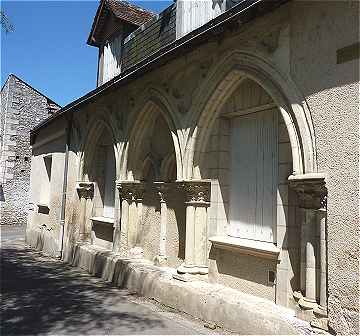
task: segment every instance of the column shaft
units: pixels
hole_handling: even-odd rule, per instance
[[[305,293],[307,301],[316,302],[316,264],[314,244],[315,232],[315,214],[313,209],[306,209],[306,288]]]
[[[129,208],[129,204],[127,199],[123,198],[121,202],[121,220],[120,218],[121,226],[121,231],[120,246],[120,250],[124,252],[125,251],[127,250],[128,246],[128,228]]]
[[[81,241],[84,241],[85,239],[85,235],[86,217],[86,201],[85,197],[81,197],[80,200],[80,220],[79,237]]]
[[[138,215],[137,206],[135,202],[136,201],[130,201],[129,206],[128,228],[128,240],[129,248],[135,247],[136,243],[137,229]]]
[[[196,265],[199,266],[206,267],[207,261],[207,243],[208,239],[207,234],[207,208],[204,206],[198,206],[195,210],[195,232],[194,236],[195,240],[194,249],[194,260]]]
[[[326,309],[327,305],[327,290],[326,259],[326,210],[322,209],[321,208],[318,212],[318,219],[320,226],[320,305],[324,308]]]
[[[301,230],[300,251],[300,289],[302,294],[305,295],[306,283],[306,210],[302,209],[301,213],[302,215]]]
[[[186,232],[185,253],[185,262],[186,266],[190,266],[195,265],[194,255],[195,253],[194,249],[195,241],[194,222],[195,224],[195,209],[193,205],[189,204],[187,204],[186,209]]]
[[[160,233],[159,252],[159,256],[164,257],[166,257],[166,250],[167,230],[167,211],[168,211],[166,202],[163,199],[160,203],[160,212],[161,210],[160,219]]]
[[[88,198],[86,198],[85,207],[85,216],[84,221],[85,225],[84,238],[85,241],[90,241],[91,233],[91,229],[92,229],[90,217],[91,217],[92,203],[92,199]]]
[[[80,199],[80,214],[79,237],[80,241],[85,241],[90,237],[88,237],[90,229],[89,228],[89,220],[90,214],[87,213],[91,210],[91,204],[94,193],[94,184],[91,182],[77,182],[76,188],[78,195]]]
[[[196,181],[188,181],[184,182],[183,186],[185,190],[186,202],[186,233],[185,256],[185,263],[178,268],[178,273],[203,274],[208,274],[207,259],[208,242],[207,231],[207,209],[210,204],[210,181],[200,180]]]

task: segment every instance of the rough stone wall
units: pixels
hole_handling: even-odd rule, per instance
[[[26,224],[28,205],[28,195],[30,175],[31,158],[30,137],[30,130],[49,115],[49,100],[14,75],[10,75],[1,93],[1,162],[0,177],[3,190],[4,201],[1,201],[1,214],[0,224],[15,224],[22,225]]]

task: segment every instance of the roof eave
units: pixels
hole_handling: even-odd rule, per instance
[[[118,85],[123,84],[132,79],[132,77],[138,78],[137,77],[141,71],[149,71],[145,68],[153,68],[156,63],[161,61],[165,56],[171,57],[171,55],[189,49],[184,47],[185,45],[193,43],[197,40],[199,40],[212,31],[216,30],[220,25],[228,23],[238,15],[240,15],[240,11],[239,13],[232,14],[214,25],[211,21],[172,43],[161,49],[162,55],[155,57],[151,60],[147,59],[143,60],[125,72],[120,74],[109,81],[89,92],[83,96],[70,103],[53,115],[39,124],[31,130],[31,136],[35,136],[38,131],[52,121],[70,111],[83,104],[92,100],[105,91]],[[279,6],[291,0],[276,0],[271,3]],[[254,3],[245,10],[249,10],[253,5],[257,5],[264,2],[266,0],[254,0]],[[218,18],[212,21],[217,21]]]
[[[99,46],[95,42],[94,34],[97,26],[100,15],[100,13],[101,13],[106,0],[101,0],[100,4],[99,5],[93,21],[91,30],[87,40],[87,44],[91,46]]]

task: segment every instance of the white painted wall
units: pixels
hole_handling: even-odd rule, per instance
[[[177,39],[187,34],[211,20],[220,14],[225,10],[226,1],[216,0],[177,0],[176,27],[176,37]]]
[[[103,52],[103,68],[102,75],[103,73],[102,84],[110,80],[116,76],[121,73],[121,63],[122,41],[122,35],[120,34],[115,37],[116,38],[111,39],[104,45]]]

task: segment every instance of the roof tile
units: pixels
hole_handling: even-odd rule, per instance
[[[126,1],[114,0],[106,0],[106,4],[116,17],[120,19],[139,26],[157,16],[156,13],[149,11],[130,3]]]

